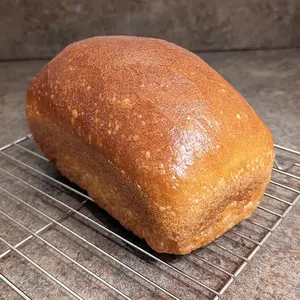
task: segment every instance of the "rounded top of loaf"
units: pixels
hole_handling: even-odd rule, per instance
[[[72,44],[66,48],[45,67],[31,84],[28,90],[27,104],[31,107],[27,110],[37,110],[46,119],[53,120],[57,126],[68,128],[88,145],[98,148],[105,158],[137,184],[146,195],[150,193],[163,208],[174,193],[182,198],[182,193],[186,194],[187,201],[196,201],[203,189],[212,190],[216,182],[222,181],[226,182],[245,161],[251,169],[256,162],[258,167],[263,167],[263,160],[273,156],[272,137],[266,126],[240,94],[229,83],[198,56],[176,45],[159,39],[122,36],[92,38]],[[38,93],[43,99],[36,107],[32,93]]]

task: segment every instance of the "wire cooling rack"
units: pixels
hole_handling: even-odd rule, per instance
[[[142,241],[124,229],[104,211],[97,206],[87,194],[58,174],[52,164],[37,150],[30,134],[5,146],[0,149],[0,190],[1,208],[0,215],[1,227],[0,248],[2,289],[14,299],[18,297],[25,299],[125,299],[219,299],[233,282],[300,198],[299,184],[300,180],[300,152],[275,145],[277,155],[271,182],[264,195],[262,203],[249,219],[241,223],[206,247],[184,256],[162,255],[154,252]]]

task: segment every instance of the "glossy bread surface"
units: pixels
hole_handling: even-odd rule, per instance
[[[46,156],[52,160],[63,174],[83,188],[106,210],[126,227],[145,240],[155,251],[182,254],[205,245],[251,214],[257,205],[269,181],[274,157],[272,136],[263,122],[238,92],[221,76],[196,55],[171,43],[156,39],[119,36],[121,37],[97,37],[71,44],[43,68],[28,88],[26,106],[29,127],[36,141]]]

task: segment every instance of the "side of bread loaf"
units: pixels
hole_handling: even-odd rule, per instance
[[[119,36],[115,37],[97,37],[72,44],[46,65],[29,86],[27,93],[26,109],[29,126],[35,140],[47,157],[54,162],[61,173],[87,191],[92,198],[123,225],[145,240],[155,251],[182,254],[205,245],[251,214],[258,204],[269,181],[274,158],[273,141],[269,130],[243,98],[228,82],[196,55],[173,44],[158,39]]]

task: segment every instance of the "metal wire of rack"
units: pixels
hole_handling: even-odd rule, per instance
[[[20,281],[20,276],[14,276],[15,270],[14,259],[21,259],[25,268],[29,269],[26,279],[32,272],[51,286],[44,298],[58,297],[56,293],[62,293],[60,299],[68,298],[83,299],[105,299],[109,298],[126,299],[147,299],[151,298],[168,299],[219,299],[224,293],[286,216],[300,198],[299,182],[300,152],[277,145],[274,146],[278,154],[273,171],[272,179],[261,204],[251,217],[239,224],[209,245],[188,255],[180,257],[154,253],[145,243],[126,231],[94,204],[92,199],[84,192],[59,175],[45,157],[40,154],[33,141],[31,135],[28,135],[0,148],[0,193],[2,202],[0,212],[1,224],[0,251],[2,273],[0,277],[3,284],[10,288],[23,299],[31,299],[37,291],[32,292],[30,280]],[[78,286],[76,274],[80,274],[80,278],[86,278],[84,285]],[[68,278],[65,267],[70,274],[74,272],[74,278]]]

